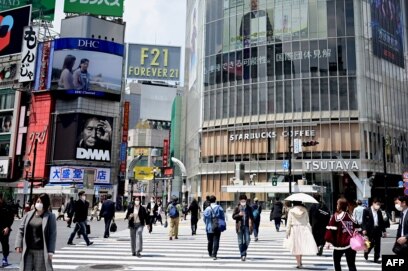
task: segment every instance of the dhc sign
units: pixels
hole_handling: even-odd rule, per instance
[[[108,150],[88,149],[81,148],[77,148],[76,153],[76,159],[92,160],[101,161],[110,161],[110,151]]]
[[[359,161],[353,160],[320,160],[318,161],[305,161],[304,164],[304,169],[308,171],[350,171],[359,170]]]

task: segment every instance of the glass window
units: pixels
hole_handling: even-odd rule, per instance
[[[311,79],[311,100],[312,106],[311,110],[314,111],[319,111],[320,107],[319,92],[319,79]]]
[[[328,30],[328,36],[331,37],[336,37],[336,14],[335,1],[328,1],[327,4],[327,12]]]
[[[302,93],[300,80],[294,80],[293,83],[293,96],[294,112],[301,112],[302,110]]]
[[[346,22],[346,35],[349,36],[353,36],[355,35],[354,24],[354,11],[353,0],[345,0],[345,4]]]
[[[228,111],[229,107],[228,102],[229,95],[228,94],[228,89],[224,89],[223,91],[223,95],[222,112],[223,110],[222,118],[228,118]]]
[[[270,114],[274,114],[275,112],[275,91],[274,84],[273,82],[269,82],[268,85],[268,113]]]
[[[285,107],[284,109],[286,113],[288,113],[293,112],[292,101],[293,101],[292,96],[292,80],[286,80],[285,83],[285,90],[284,95]]]
[[[230,88],[229,97],[229,117],[235,117],[236,101],[236,87],[232,87]]]
[[[292,63],[292,68],[293,78],[300,78],[301,76],[301,57],[298,56],[300,55],[302,56],[303,54],[300,47],[300,42],[293,42],[292,45],[293,58]]]
[[[257,84],[252,84],[251,95],[251,115],[257,115],[258,113],[258,88]]]
[[[243,115],[243,91],[241,86],[238,86],[236,89],[237,94],[236,95],[236,102],[237,100],[236,109],[236,116],[239,117]]]
[[[210,120],[214,120],[215,119],[216,105],[216,93],[215,91],[211,91],[210,94],[210,102],[209,106],[210,116]]]
[[[328,79],[326,78],[321,78],[320,81],[320,92],[321,106],[321,110],[324,111],[328,111],[329,109],[329,96]]]
[[[209,92],[205,92],[204,95],[204,104],[203,108],[204,112],[204,120],[210,120],[210,112],[209,108],[210,102],[210,96]]]
[[[330,78],[330,110],[334,111],[339,110],[338,99],[338,85],[337,78]]]
[[[282,81],[278,81],[277,83],[276,81],[276,113],[283,113],[283,85]]]
[[[337,0],[336,3],[336,17],[337,35],[338,37],[342,37],[345,36],[345,17],[344,0]]]
[[[329,75],[332,76],[337,76],[338,67],[337,64],[337,39],[333,38],[329,39],[328,40],[328,46],[330,51],[329,64]]]
[[[347,110],[349,109],[348,104],[347,85],[347,77],[340,77],[339,80],[339,85],[340,103],[340,110]]]
[[[347,56],[346,43],[346,39],[344,38],[338,38],[337,41],[337,45],[338,63],[338,71],[339,75],[347,75]]]
[[[310,67],[309,58],[307,58],[303,57],[301,61],[301,70],[302,76],[303,78],[307,78],[310,77]],[[307,41],[302,41],[301,44],[301,49],[304,55],[304,52],[309,52],[309,42]]]
[[[4,94],[0,94],[0,110],[13,109],[14,107],[15,94],[13,93],[6,93]]]
[[[319,56],[320,54],[319,63],[319,68],[320,76],[328,76],[328,59],[327,54],[328,56],[328,52],[327,48],[328,48],[327,44],[327,40],[320,40],[319,43]]]
[[[244,95],[243,100],[244,112],[244,116],[249,116],[250,114],[251,99],[250,90],[250,86],[248,85],[244,85]]]
[[[357,93],[356,78],[354,77],[349,77],[349,94],[350,110],[357,110],[358,108],[358,100]]]
[[[268,100],[267,94],[268,92],[266,83],[261,83],[258,85],[259,89],[259,113],[260,115],[268,113],[267,112],[267,98]]]
[[[310,112],[311,110],[310,104],[311,104],[310,84],[310,79],[303,79],[302,82],[302,108],[303,112]]]
[[[355,42],[355,38],[347,38],[347,66],[348,74],[351,75],[356,75],[356,61]]]
[[[222,115],[223,102],[222,93],[222,92],[219,88],[216,92],[216,119],[220,119]]]
[[[312,41],[310,41],[310,54],[313,55],[309,58],[310,60],[310,66],[311,76],[314,77],[319,76],[319,66],[318,68],[319,59],[314,57],[315,51],[316,50],[318,50],[318,41],[314,40]]]

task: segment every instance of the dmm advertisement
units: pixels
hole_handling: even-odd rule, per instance
[[[20,53],[22,48],[22,44],[24,27],[29,25],[30,21],[31,10],[31,6],[26,6],[14,9],[0,12],[0,56]]]
[[[52,21],[54,20],[55,4],[56,0],[1,0],[0,3],[0,11],[19,7],[32,4],[32,18],[35,19],[39,18],[39,19],[43,20]]]
[[[112,117],[84,114],[78,113],[80,114],[61,114],[57,116],[56,134],[54,147],[54,160],[74,160],[103,161],[107,162],[111,161],[112,133],[113,121]]]
[[[151,45],[134,44],[129,44],[127,54],[128,59],[127,64],[127,79],[150,79],[155,80],[178,81],[180,80],[180,75],[181,47]]]
[[[118,17],[123,17],[123,4],[124,0],[105,0],[101,1],[91,0],[65,0],[64,9],[64,13],[87,13],[95,15],[109,16]]]
[[[374,55],[384,59],[400,67],[404,68],[403,33],[403,26],[402,19],[401,4],[399,0],[388,0],[386,1],[371,1],[372,34],[373,48]]]

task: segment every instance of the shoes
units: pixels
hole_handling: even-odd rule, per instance
[[[215,256],[214,255],[213,260],[217,260],[217,257]]]
[[[133,251],[132,256],[136,256],[136,253],[134,252]]]
[[[75,245],[75,244],[71,242],[67,242],[67,245]]]
[[[258,237],[255,237],[255,242],[259,241],[258,240]]]
[[[9,265],[8,262],[7,258],[5,256],[2,260],[2,267],[5,267]]]
[[[300,269],[304,268],[303,267],[303,265],[299,265],[295,268]]]
[[[245,261],[246,260],[246,256],[242,256],[241,259],[241,261]]]
[[[380,263],[379,259],[377,258],[378,259],[374,259],[374,263]]]
[[[110,237],[105,235],[104,238],[108,238]]]
[[[178,239],[178,236],[175,236],[175,239]]]
[[[172,237],[169,237],[169,240],[172,240]]]
[[[368,260],[368,253],[365,252],[364,255],[365,260]]]
[[[142,256],[140,252],[138,252],[137,251],[136,256],[140,258]]]
[[[86,245],[88,246],[91,246],[94,242],[90,242]]]

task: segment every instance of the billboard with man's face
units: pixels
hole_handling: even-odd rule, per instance
[[[59,114],[57,118],[56,132],[54,154],[54,160],[82,160],[107,162],[111,161],[111,153],[113,130],[113,118],[104,116],[85,114]]]

